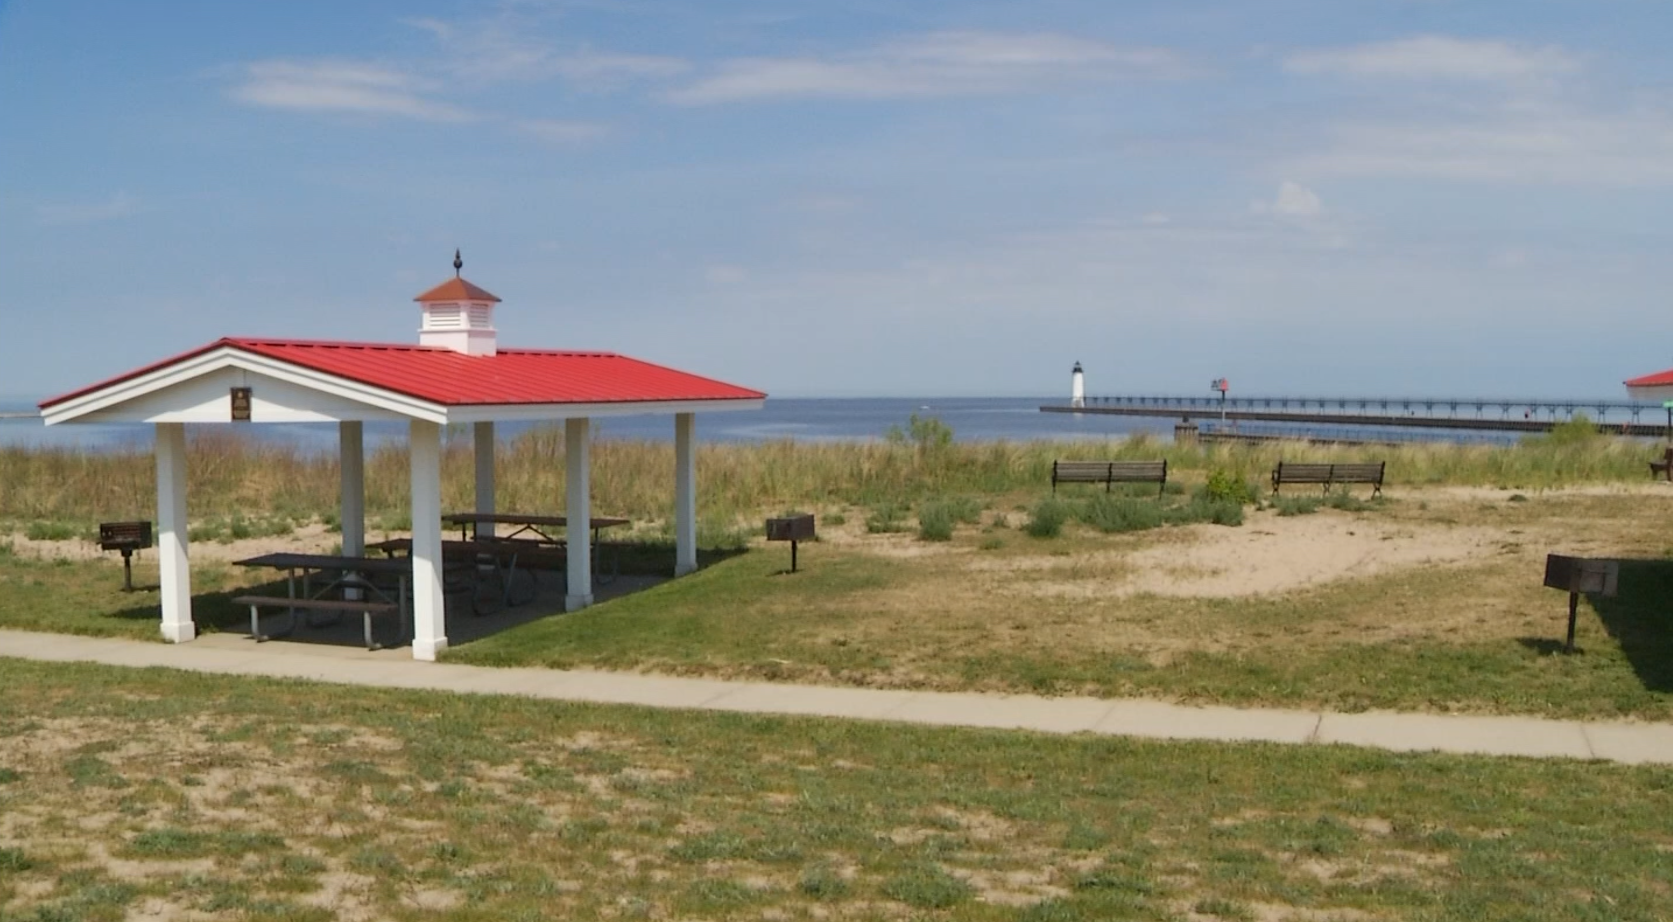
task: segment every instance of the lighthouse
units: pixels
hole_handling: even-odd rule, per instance
[[[1085,407],[1084,377],[1081,364],[1077,361],[1073,366],[1071,378],[1071,406],[1076,408]]]

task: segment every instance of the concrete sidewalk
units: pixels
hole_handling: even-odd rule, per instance
[[[356,649],[288,643],[256,644],[237,634],[209,635],[182,645],[118,639],[0,630],[0,657],[138,667],[164,667],[207,673],[288,678],[353,685],[425,689],[473,694],[505,694],[557,700],[719,711],[804,715],[950,726],[1018,729],[1052,733],[1088,733],[1177,740],[1262,741],[1297,744],[1339,743],[1396,750],[1609,760],[1619,762],[1673,764],[1673,724],[1571,721],[1523,717],[1456,716],[1379,712],[1349,714],[1293,710],[1185,706],[1141,699],[1121,700],[885,690],[695,679],[606,672],[484,667],[412,661],[403,650],[383,656]]]

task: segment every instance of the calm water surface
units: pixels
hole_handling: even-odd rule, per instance
[[[950,427],[959,441],[1104,439],[1143,431],[1171,435],[1172,419],[1043,413],[1038,408],[1063,398],[964,398],[768,399],[764,410],[697,414],[697,431],[700,442],[759,442],[786,439],[808,442],[883,438],[891,426],[905,428],[911,415],[934,416]],[[45,426],[39,419],[0,421],[0,445],[67,446],[92,449],[149,448],[153,438],[152,426],[139,424]],[[324,450],[336,448],[336,424],[239,424],[236,428],[252,437]],[[669,415],[594,420],[599,438],[673,440],[673,419]],[[396,423],[367,423],[367,441],[405,439],[405,425]],[[497,429],[503,439],[539,424],[502,422]],[[29,401],[0,401],[0,412],[34,410]]]

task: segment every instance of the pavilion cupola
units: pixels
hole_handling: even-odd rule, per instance
[[[496,354],[496,332],[493,326],[494,305],[501,301],[496,296],[462,278],[462,259],[457,249],[454,262],[455,277],[416,297],[422,311],[422,319],[419,335],[421,345],[442,347],[473,356],[492,356]]]

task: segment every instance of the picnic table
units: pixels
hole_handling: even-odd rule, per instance
[[[496,512],[492,513],[469,512],[444,515],[443,521],[461,527],[461,540],[473,540],[479,537],[482,525],[488,525],[492,529],[499,525],[517,526],[511,534],[502,536],[490,532],[490,536],[505,540],[531,540],[562,547],[566,542],[564,538],[554,538],[542,529],[555,529],[567,527],[568,519],[564,516]],[[597,545],[601,529],[631,524],[629,519],[608,517],[591,517],[588,522],[593,534],[593,544]],[[529,539],[523,535],[533,535]]]
[[[565,549],[568,541],[562,537],[554,537],[546,531],[567,527],[567,516],[496,512],[492,513],[466,512],[443,515],[443,521],[460,527],[462,541],[525,542],[537,549]],[[632,524],[630,519],[611,517],[592,517],[587,520],[592,533],[590,560],[593,576],[601,583],[607,583],[617,575],[612,573],[608,580],[603,574],[599,552],[600,536],[602,529]],[[514,526],[514,530],[508,535],[497,535],[499,525]],[[484,525],[488,526],[487,535],[482,534]],[[619,568],[619,554],[615,566]]]
[[[345,609],[341,603],[356,601],[348,596],[372,596],[382,603],[368,608],[387,609],[391,601],[384,589],[369,577],[376,575],[395,577],[397,592],[394,609],[399,619],[402,639],[406,636],[411,562],[406,560],[357,556],[279,552],[233,561],[234,565],[253,568],[267,568],[286,571],[287,599],[245,596],[248,600],[260,599],[260,603],[252,602],[252,636],[259,641],[264,637],[259,630],[256,610],[262,603],[277,607],[286,603],[290,617],[290,630],[295,630],[297,610],[340,612]],[[317,591],[312,587],[315,574],[331,577]],[[366,617],[367,645],[372,648],[370,611]],[[338,601],[326,598],[333,592],[341,592],[344,598]],[[297,590],[297,575],[301,575],[301,595]],[[310,620],[310,626],[318,626]]]

